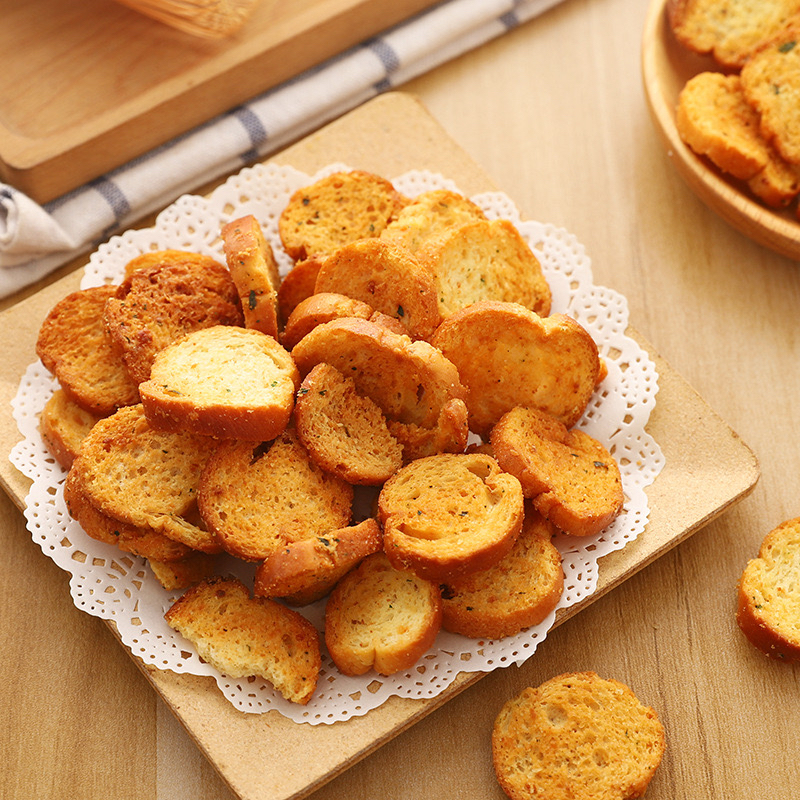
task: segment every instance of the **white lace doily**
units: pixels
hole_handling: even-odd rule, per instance
[[[46,555],[71,574],[70,589],[75,605],[89,614],[114,621],[124,644],[146,664],[181,673],[213,676],[225,697],[242,712],[261,713],[274,709],[295,721],[313,724],[331,723],[367,713],[393,695],[411,698],[431,698],[442,692],[461,671],[480,672],[523,662],[531,656],[554,623],[555,611],[540,625],[500,641],[478,641],[441,631],[433,649],[412,670],[386,678],[374,673],[355,678],[340,675],[325,651],[316,693],[306,707],[286,702],[262,679],[231,680],[201,661],[191,645],[165,623],[163,615],[177,595],[165,591],[144,561],[89,538],[67,513],[62,490],[65,473],[49,454],[38,433],[38,415],[57,384],[38,361],[29,366],[13,402],[14,417],[24,438],[10,454],[13,464],[34,482],[26,501],[26,521],[33,538]],[[625,335],[629,313],[624,296],[593,284],[590,261],[583,248],[570,233],[546,224],[522,220],[509,197],[492,191],[472,198],[490,218],[507,218],[517,226],[539,257],[553,293],[553,312],[569,313],[591,332],[608,366],[608,375],[579,424],[607,446],[620,464],[625,498],[623,513],[599,536],[582,539],[559,534],[556,542],[563,556],[565,591],[558,607],[568,607],[591,595],[597,586],[598,559],[635,539],[645,527],[649,512],[645,490],[657,476],[665,463],[658,445],[644,429],[657,398],[657,376],[654,364],[636,342]],[[172,248],[206,253],[224,261],[219,231],[224,223],[245,214],[254,213],[272,244],[283,274],[290,267],[277,234],[277,220],[291,193],[328,173],[350,167],[337,163],[311,177],[292,168],[266,164],[247,169],[227,181],[208,197],[184,196],[160,214],[153,228],[128,232],[102,245],[91,257],[81,287],[120,282],[124,263],[145,251]],[[392,179],[397,189],[411,197],[430,188],[459,188],[441,175],[415,171]],[[252,582],[252,566],[231,559],[224,569]],[[324,600],[301,610],[322,631]]]

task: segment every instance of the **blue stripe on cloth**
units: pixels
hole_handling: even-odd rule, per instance
[[[375,54],[381,62],[388,75],[397,70],[400,66],[400,60],[395,50],[383,39],[377,38],[366,42],[364,46]]]
[[[239,121],[247,134],[250,140],[252,147],[239,155],[245,162],[253,159],[258,156],[259,147],[267,140],[268,134],[261,120],[251,109],[246,106],[240,106],[231,111],[231,116]]]
[[[521,23],[515,11],[512,10],[503,14],[498,18],[500,23],[508,30],[516,27]]]
[[[114,183],[105,177],[101,177],[92,181],[90,181],[88,185],[98,192],[106,201],[112,210],[115,220],[119,221],[132,211],[130,205],[122,190]]]

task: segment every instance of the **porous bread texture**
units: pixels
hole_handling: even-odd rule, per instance
[[[334,250],[322,262],[315,285],[315,292],[329,292],[341,294],[366,303],[373,309],[398,320],[406,333],[414,339],[428,339],[441,320],[437,295],[439,286],[432,273],[421,265],[411,253],[401,246],[376,238],[355,241]]]
[[[496,718],[492,733],[492,753],[494,770],[500,786],[510,799],[519,800],[541,797],[551,800],[624,800],[642,797],[661,761],[665,747],[664,729],[655,711],[640,702],[629,687],[615,680],[602,678],[595,673],[587,671],[560,675],[542,683],[538,688],[528,688],[505,704]]]
[[[762,43],[774,36],[800,12],[800,2],[796,0],[668,0],[666,7],[668,22],[678,41],[692,51],[702,54],[711,54],[719,65],[730,68],[741,68]]]
[[[168,591],[174,591],[183,590],[215,575],[217,564],[216,556],[198,551],[194,551],[185,558],[179,561],[162,561],[152,558],[148,558],[148,564],[153,574],[160,584]]]
[[[445,630],[473,638],[501,639],[542,622],[557,605],[563,593],[564,579],[560,552],[551,541],[556,528],[531,508],[527,506],[521,533],[508,554],[487,570],[444,581],[442,586],[443,608],[442,626]]]
[[[312,624],[297,612],[271,599],[252,597],[243,583],[237,579],[216,577],[202,582],[187,590],[165,613],[166,622],[194,645],[200,657],[227,676],[234,678],[257,676],[264,678],[287,700],[304,706],[311,699],[317,684],[321,663],[318,633]]]
[[[301,444],[293,427],[289,427],[272,442],[263,444],[232,440],[219,442],[203,471],[198,494],[198,505],[202,519],[228,553],[247,561],[261,561],[291,542],[325,535],[349,524],[352,512],[353,486],[318,467]]]
[[[284,248],[291,258],[297,261],[316,255],[324,255],[345,244],[362,238],[377,237],[408,201],[386,179],[363,170],[354,170],[349,172],[337,172],[298,190],[291,197],[278,219],[278,230]]]
[[[277,291],[281,281],[278,268],[271,245],[265,238],[259,223],[253,215],[245,215],[224,225],[221,231],[226,262],[239,296],[246,328],[256,330],[277,339],[279,334],[279,319]]]
[[[457,312],[443,321],[430,341],[456,368],[465,388],[470,430],[485,438],[503,414],[520,405],[544,410],[570,428],[581,417],[595,390],[600,372],[598,349],[590,334],[575,320],[563,314],[554,314],[545,318],[518,304],[484,301]]]
[[[242,326],[243,318],[236,287],[227,268],[213,260],[209,263],[189,260],[178,263],[157,264],[136,270],[117,288],[116,295],[106,301],[104,313],[104,324],[134,381],[139,384],[149,378],[151,366],[156,354],[173,341],[193,330],[220,325]]]
[[[800,517],[782,522],[763,539],[757,557],[748,562],[739,580],[736,619],[740,628],[750,642],[761,651],[772,658],[789,662],[800,661]]]
[[[355,525],[332,531],[325,535],[286,544],[259,564],[254,577],[254,595],[281,598],[290,605],[306,605],[316,601],[327,595],[340,579],[365,557],[382,550],[383,539],[382,530],[374,518],[369,518]]]
[[[146,417],[152,426],[164,431],[186,431],[215,438],[266,441],[274,438],[286,428],[294,406],[294,394],[300,382],[299,373],[289,353],[272,337],[258,330],[228,326],[215,326],[190,332],[158,352],[154,358],[149,379],[140,385],[140,396]]]
[[[488,300],[517,303],[543,316],[550,313],[552,294],[538,259],[517,229],[509,220],[479,220],[448,229],[429,240],[417,254],[418,261],[435,277],[439,292],[438,301],[440,316],[444,318],[474,303]]]
[[[378,519],[384,529],[384,549],[393,565],[430,580],[441,581],[491,567],[510,551],[521,530],[524,512],[521,486],[516,478],[502,471],[495,460],[482,454],[448,454],[444,453],[416,460],[404,467],[384,484],[378,499]]]
[[[800,165],[800,104],[797,99],[800,94],[800,17],[797,22],[783,31],[757,51],[742,68],[741,75],[742,88],[748,103],[752,105],[760,115],[760,129],[762,134],[789,164]]]
[[[61,389],[56,389],[46,403],[39,417],[39,431],[49,452],[63,468],[69,469],[79,451],[83,440],[100,417],[85,410],[76,403]]]
[[[219,552],[221,548],[216,536],[190,521],[195,512],[201,472],[210,454],[208,438],[187,433],[158,431],[148,424],[141,405],[124,407],[111,416],[98,421],[84,440],[81,449],[70,470],[79,474],[82,488],[88,500],[103,514],[136,527],[155,531],[195,549],[210,553]]]
[[[605,528],[620,514],[624,501],[621,474],[616,460],[600,442],[580,429],[569,429],[553,417],[535,409],[516,407],[503,416],[491,432],[490,439],[494,455],[503,470],[519,478],[525,498],[531,498],[535,508],[560,529],[575,536],[592,536]]]
[[[298,436],[313,460],[323,469],[352,484],[363,485],[380,485],[401,468],[403,461],[403,448],[390,432],[383,412],[370,398],[359,394],[354,380],[328,364],[319,363],[309,372],[297,393],[294,420]]]
[[[338,293],[330,292],[319,292],[311,295],[300,301],[292,311],[287,320],[283,331],[281,340],[284,347],[290,350],[306,335],[318,325],[337,319],[346,318],[357,318],[369,320],[374,313],[372,308],[366,303]]]
[[[386,676],[411,668],[433,645],[441,624],[442,602],[437,585],[405,570],[395,568],[383,552],[366,557],[360,565],[343,577],[331,593],[325,610],[325,643],[336,666],[344,675],[361,675],[372,669]]]
[[[404,463],[439,453],[460,453],[465,450],[469,437],[467,404],[458,396],[445,402],[434,427],[427,427],[395,420],[388,420],[388,428],[402,447]]]
[[[130,376],[112,340],[106,332],[103,319],[106,302],[116,294],[117,287],[109,285],[79,290],[68,295],[57,302],[48,313],[39,329],[35,350],[43,364],[57,379],[61,388],[72,401],[91,414],[105,416],[114,412],[118,408],[139,402],[137,383]]]

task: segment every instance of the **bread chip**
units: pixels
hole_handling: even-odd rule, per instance
[[[406,423],[395,420],[388,420],[388,429],[402,447],[403,459],[405,463],[421,458],[441,453],[464,453],[469,437],[467,406],[460,397],[447,401],[442,408],[435,426],[429,428],[411,423]]]
[[[283,278],[278,289],[277,298],[280,319],[285,325],[293,311],[301,302],[315,293],[316,280],[321,264],[322,258],[311,257],[297,262]]]
[[[503,414],[519,405],[541,409],[571,427],[582,415],[595,389],[600,368],[597,346],[588,332],[570,316],[558,314],[543,318],[519,305],[486,301],[466,308],[445,320],[430,341],[456,366],[462,382],[467,388],[466,404],[469,411],[470,429],[485,438]]]
[[[443,629],[473,638],[501,639],[542,622],[558,604],[563,592],[564,580],[560,552],[550,540],[556,529],[529,506],[526,511],[521,533],[510,552],[495,565],[487,570],[445,581],[442,588],[443,602]]]
[[[383,675],[391,675],[410,668],[432,647],[441,624],[441,599],[438,586],[407,571],[394,568],[383,552],[368,557],[342,579],[330,595],[325,611],[325,641],[331,656],[339,671],[346,675],[361,675],[372,669]]]
[[[217,578],[204,581],[186,591],[164,615],[167,623],[194,644],[199,656],[222,673],[233,678],[256,676],[264,678],[287,700],[303,705],[307,704],[315,690],[321,665],[318,633],[311,623],[298,613],[273,600],[251,597],[245,586],[237,578]]]
[[[227,441],[219,444],[203,472],[198,499],[201,516],[228,552],[244,560],[262,561],[289,543],[325,535],[348,524],[352,515],[353,487],[316,466],[298,439],[295,429],[289,427],[272,443],[263,445],[239,441]]]
[[[148,420],[153,427],[169,431],[184,431],[220,438],[266,441],[275,438],[287,426],[294,404],[294,393],[300,381],[299,374],[290,354],[272,337],[257,330],[227,326],[215,326],[194,331],[173,342],[157,353],[153,362],[150,379],[140,385],[141,401]]]
[[[133,273],[141,269],[153,267],[159,267],[171,265],[188,265],[192,269],[196,268],[201,269],[208,267],[215,269],[218,263],[214,258],[198,253],[173,249],[155,251],[148,251],[130,260],[124,267],[123,280],[127,280]]]
[[[138,391],[104,326],[103,319],[106,302],[116,294],[117,287],[108,285],[75,291],[57,302],[46,316],[40,328],[36,344],[36,351],[43,364],[57,379],[71,400],[90,413],[99,416],[109,415],[118,408],[138,402]]]
[[[615,459],[601,443],[582,430],[568,428],[544,412],[518,406],[505,414],[491,432],[491,443],[496,459],[502,468],[519,479],[525,496],[531,498],[536,509],[563,531],[578,536],[591,536],[606,528],[621,511],[624,500],[620,471]]]
[[[63,468],[69,469],[75,458],[85,437],[100,417],[85,410],[79,406],[61,389],[57,389],[48,400],[40,415],[39,428],[42,438],[50,453]]]
[[[502,472],[494,459],[480,454],[441,454],[416,460],[399,471],[382,487],[378,502],[378,518],[384,529],[384,548],[392,563],[399,568],[406,568],[429,580],[442,581],[491,567],[509,552],[521,530],[523,518],[523,498],[519,480]]]
[[[217,565],[216,556],[193,550],[185,559],[178,561],[162,561],[152,558],[148,558],[148,563],[155,577],[164,588],[169,591],[182,590],[214,576]]]
[[[535,796],[555,800],[625,800],[642,796],[651,781],[665,751],[664,730],[655,711],[640,702],[629,687],[617,681],[600,678],[594,671],[559,675],[543,683],[537,688],[528,688],[505,704],[496,718],[492,733],[492,752],[495,774],[502,789],[511,800],[529,800]]]
[[[390,181],[366,171],[355,170],[348,172],[337,172],[295,192],[281,214],[278,224],[279,233],[285,250],[296,261],[315,255],[324,255],[345,244],[362,238],[377,237],[407,201],[393,186]]]
[[[299,302],[288,317],[282,336],[281,341],[286,348],[291,350],[300,340],[318,325],[337,319],[352,317],[369,320],[375,312],[368,304],[341,294],[328,292],[315,293]]]

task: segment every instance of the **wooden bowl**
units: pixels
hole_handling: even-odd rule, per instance
[[[721,71],[711,58],[692,53],[677,42],[666,20],[666,0],[654,0],[648,11],[642,41],[642,71],[645,94],[652,119],[666,149],[667,154],[684,180],[705,204],[738,231],[758,243],[794,260],[800,260],[800,223],[795,204],[784,210],[770,209],[749,195],[745,184],[722,173],[706,159],[696,155],[681,140],[675,124],[675,109],[679,93],[688,79],[702,71]]]

